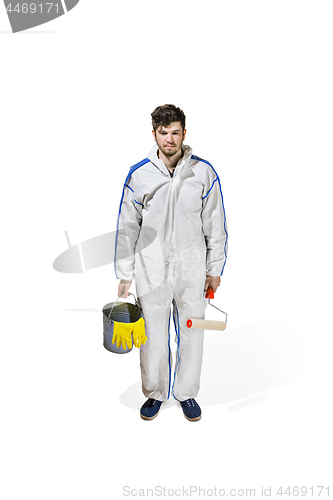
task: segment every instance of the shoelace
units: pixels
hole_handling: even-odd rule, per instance
[[[154,406],[156,402],[156,400],[152,398],[151,397],[148,403],[148,406]]]
[[[187,400],[188,405],[191,406],[195,406],[195,402],[193,398],[191,398]]]

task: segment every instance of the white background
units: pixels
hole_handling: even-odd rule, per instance
[[[272,487],[272,498],[288,498],[276,494],[277,487],[331,485],[332,320],[332,236],[332,87],[333,7],[330,1],[195,1],[163,2],[149,1],[82,1],[63,17],[29,31],[13,34],[4,8],[0,8],[1,73],[1,310],[1,497],[5,500],[122,499],[124,485],[134,490],[159,486],[171,489],[193,486],[204,488],[256,488],[256,497],[261,496],[261,486]],[[102,306],[116,298],[117,281],[111,264],[82,274],[60,274],[53,269],[53,260],[68,247],[64,231],[68,231],[72,245],[115,230],[122,185],[130,166],[144,158],[152,146],[150,114],[157,105],[168,103],[179,105],[187,114],[187,142],[196,154],[211,162],[220,175],[229,230],[229,258],[214,303],[229,313],[228,329],[222,333],[207,332],[199,402],[204,413],[200,422],[187,422],[175,400],[164,404],[158,418],[148,423],[139,418],[139,408],[145,399],[141,392],[138,349],[123,357],[102,348]],[[74,312],[69,309],[95,309],[95,312]]]

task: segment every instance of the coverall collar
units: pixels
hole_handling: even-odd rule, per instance
[[[176,166],[175,173],[186,169],[189,167],[190,161],[192,154],[192,149],[189,145],[182,145],[183,156],[179,160]],[[163,173],[170,176],[169,171],[165,164],[164,164],[163,160],[159,159],[157,155],[158,147],[156,142],[153,147],[147,156],[150,161]]]

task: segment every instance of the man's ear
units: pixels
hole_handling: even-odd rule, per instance
[[[156,135],[154,130],[152,130],[152,134],[155,141],[156,141]]]
[[[187,129],[184,129],[183,134],[183,140],[185,140],[186,130]]]

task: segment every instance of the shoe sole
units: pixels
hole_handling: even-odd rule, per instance
[[[141,418],[145,420],[151,420],[157,417],[160,411],[159,409],[158,411],[154,416],[150,417],[144,416],[140,413]]]
[[[190,418],[185,415],[185,412],[184,414],[185,418],[190,421],[197,421],[201,419],[202,415],[198,416],[200,417]]]

